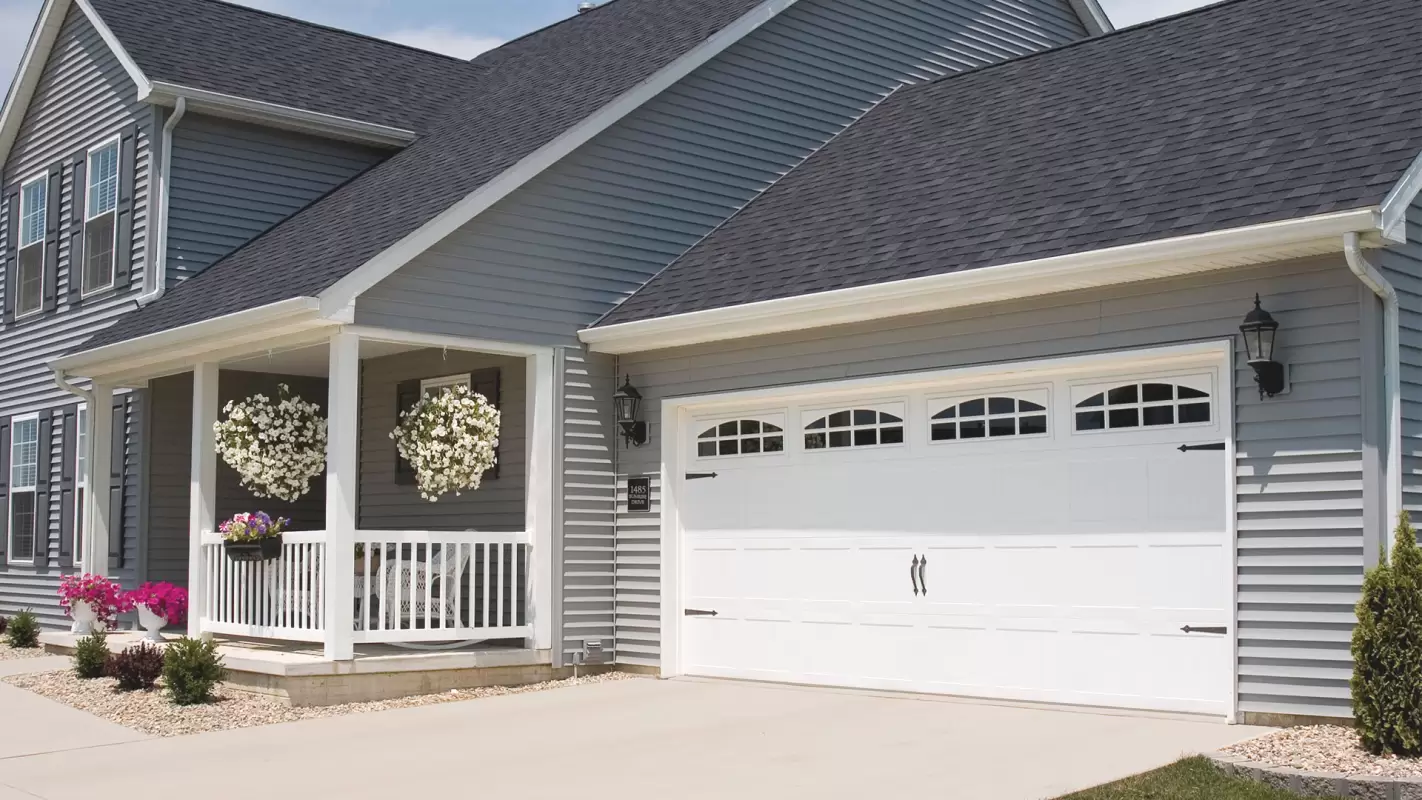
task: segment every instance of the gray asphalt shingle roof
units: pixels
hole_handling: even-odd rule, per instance
[[[413,144],[335,190],[193,278],[173,288],[159,301],[123,317],[80,347],[85,350],[296,297],[316,295],[358,267],[748,12],[763,0],[617,0],[510,43],[476,60],[474,67],[483,71],[460,99]],[[103,3],[136,3],[142,0],[99,0]],[[178,0],[203,4],[211,0]]]
[[[1422,9],[1417,0],[1235,0],[1220,5],[899,91],[788,175],[601,320],[600,326],[1002,264],[1379,204],[1422,148]]]
[[[462,94],[484,70],[470,62],[216,0],[91,0],[91,4],[148,79],[411,130],[419,131],[443,113],[448,103]]]

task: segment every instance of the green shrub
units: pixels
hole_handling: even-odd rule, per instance
[[[164,673],[166,662],[164,651],[150,642],[141,642],[127,648],[120,653],[111,656],[107,663],[107,674],[118,680],[117,687],[120,691],[152,690],[160,676]]]
[[[226,677],[226,669],[213,641],[183,637],[170,643],[167,648],[162,676],[173,702],[178,705],[191,705],[209,702],[212,698],[213,688]]]
[[[1354,671],[1351,683],[1354,716],[1362,745],[1371,753],[1404,756],[1422,755],[1422,553],[1408,515],[1404,511],[1397,526],[1393,551],[1366,575],[1356,612],[1358,620],[1352,639]]]
[[[38,640],[40,629],[38,620],[31,610],[26,609],[18,614],[10,621],[6,633],[7,642],[12,648],[23,649],[30,649],[38,647]]]
[[[104,676],[106,665],[110,656],[105,633],[97,631],[79,640],[72,658],[74,673],[80,679],[96,679]]]
[[[10,620],[6,616],[0,615],[0,635],[4,635]]]

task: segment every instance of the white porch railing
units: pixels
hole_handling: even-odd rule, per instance
[[[203,536],[202,566],[206,587],[198,611],[203,632],[261,638],[321,642],[328,637],[325,621],[334,580],[352,581],[352,640],[356,643],[410,643],[525,638],[533,636],[528,598],[530,537],[525,533],[359,531],[354,535],[355,565],[353,575],[329,575],[327,554],[328,538],[326,532],[285,533],[280,558],[266,562],[233,562],[226,558],[219,535]]]

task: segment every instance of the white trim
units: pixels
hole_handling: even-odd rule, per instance
[[[1142,280],[1170,277],[1340,251],[1340,237],[1349,232],[1374,233],[1380,228],[1380,217],[1376,209],[1366,208],[1007,264],[757,302],[586,329],[578,335],[593,351],[620,354],[858,322]]]
[[[21,566],[35,566],[37,558],[39,532],[38,481],[38,472],[40,468],[40,454],[43,450],[38,436],[41,428],[39,412],[11,416],[10,427],[9,456],[6,463],[10,473],[5,477],[7,486],[6,523],[7,539],[6,556],[7,564]],[[36,481],[21,490],[14,482],[16,437],[15,433],[17,423],[35,422],[36,436]],[[28,559],[15,558],[14,537],[15,532],[14,517],[14,499],[17,493],[27,493],[34,497],[34,502],[31,543],[31,552]]]
[[[86,481],[88,487],[84,529],[85,542],[83,548],[85,556],[80,568],[85,572],[103,576],[108,574],[111,520],[109,503],[114,429],[112,413],[114,394],[111,386],[95,382],[90,389],[89,407],[90,421],[88,448],[88,475]]]
[[[87,521],[84,514],[84,499],[89,496],[88,487],[88,449],[91,438],[87,429],[89,412],[88,403],[77,403],[75,414],[75,443],[73,517],[75,527],[71,534],[73,538],[71,543],[73,564],[82,564],[85,551],[83,544]]]
[[[533,650],[552,650],[555,637],[553,623],[554,545],[556,465],[564,454],[555,451],[554,444],[558,418],[554,397],[556,384],[555,357],[552,349],[526,357],[526,364],[526,473],[525,530],[530,540],[530,580],[527,589],[530,601]]]
[[[457,386],[472,387],[472,373],[464,373],[420,380],[420,389],[422,397],[432,389]]]
[[[116,282],[118,243],[117,215],[119,188],[123,172],[121,135],[115,134],[87,150],[85,164],[85,184],[83,188],[82,223],[79,234],[84,238],[84,261],[77,266],[81,298],[85,298],[112,290]],[[109,282],[101,287],[90,289],[85,286],[89,256],[87,230],[90,224],[106,214],[114,216],[112,236],[113,242],[110,252]],[[115,202],[114,207],[98,215],[90,216],[90,194],[93,184],[93,155],[97,152],[113,146],[115,153]],[[74,280],[75,269],[71,262],[70,269],[70,281]],[[77,195],[77,186],[71,189],[71,198]],[[74,209],[71,208],[71,218],[75,216]]]
[[[1008,376],[1015,382],[1074,373],[1087,374],[1111,370],[1206,365],[1223,370],[1221,384],[1232,381],[1234,344],[1230,339],[1208,341],[1140,350],[1125,350],[906,373],[877,375],[863,378],[794,384],[757,389],[705,394],[662,400],[660,553],[662,581],[660,603],[660,674],[664,679],[682,674],[681,641],[683,569],[678,495],[683,482],[682,475],[695,464],[694,453],[681,454],[686,423],[716,408],[766,404],[812,395],[818,400],[885,389],[901,392],[966,381],[989,381]],[[1219,422],[1227,443],[1225,482],[1230,494],[1226,524],[1230,543],[1237,538],[1233,495],[1234,465],[1233,392],[1220,406]],[[1237,645],[1238,636],[1237,601],[1232,611],[1235,618],[1231,633]],[[1232,598],[1236,591],[1233,567],[1228,576]],[[1231,676],[1237,681],[1236,659],[1229,667]],[[1237,706],[1237,686],[1230,703]]]
[[[1407,217],[1410,207],[1422,190],[1422,154],[1420,152],[1381,204],[1382,234],[1389,242],[1402,243],[1407,242]]]
[[[345,330],[359,335],[361,339],[396,344],[405,344],[414,346],[474,351],[488,354],[518,357],[526,357],[551,353],[553,348],[545,346],[426,333],[356,325],[348,325]]]
[[[140,98],[150,90],[152,84],[128,53],[119,40],[87,0],[75,0],[76,5],[83,11],[91,24],[134,82]]]
[[[1115,28],[1109,17],[1099,4],[1098,0],[1070,0],[1071,5],[1090,34],[1097,35],[1113,32]]]
[[[511,193],[744,37],[792,6],[798,0],[764,0],[761,4],[691,50],[472,192],[418,229],[375,256],[322,292],[322,306],[327,314],[347,306],[363,293]]]
[[[185,99],[194,112],[244,121],[261,123],[290,130],[385,146],[405,146],[416,140],[417,134],[410,130],[247,98],[160,81],[153,81],[145,91],[140,91],[139,100],[162,106],[174,107],[179,99]]]
[[[326,584],[324,655],[328,661],[349,661],[353,658],[354,622],[351,611],[355,598],[355,569],[354,546],[357,529],[359,476],[359,434],[360,360],[361,338],[342,328],[330,337],[329,351],[327,415],[329,431],[327,457],[325,516],[327,541],[326,570],[323,576]]]
[[[196,639],[202,632],[202,619],[211,611],[204,606],[208,596],[202,547],[204,535],[216,530],[217,453],[213,427],[218,420],[220,371],[216,363],[207,362],[194,365],[192,373],[192,416],[190,434],[190,473],[188,541],[188,594],[193,600],[188,617],[188,636]]]
[[[1216,405],[1226,447],[1225,458],[1226,467],[1222,482],[1226,498],[1226,540],[1230,548],[1228,573],[1224,578],[1229,582],[1230,612],[1230,639],[1231,677],[1228,724],[1236,724],[1239,720],[1240,674],[1239,665],[1240,619],[1239,576],[1237,431],[1235,425],[1237,396],[1235,361],[1235,345],[1231,339],[1220,342],[1221,372],[1219,380],[1221,401]]]

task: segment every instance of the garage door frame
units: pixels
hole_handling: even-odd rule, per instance
[[[1227,469],[1222,477],[1222,489],[1226,494],[1226,534],[1231,553],[1228,574],[1230,606],[1230,679],[1231,689],[1229,723],[1238,718],[1238,641],[1237,528],[1235,469],[1235,405],[1234,340],[1228,339],[1173,345],[903,373],[889,374],[670,398],[661,401],[660,449],[662,466],[660,507],[661,597],[660,634],[661,676],[672,677],[684,674],[681,651],[682,639],[684,550],[681,546],[682,527],[678,511],[678,496],[689,461],[683,451],[681,431],[692,417],[722,408],[813,395],[818,399],[871,392],[891,387],[897,391],[1001,375],[1015,381],[1075,373],[1083,374],[1126,369],[1154,370],[1206,364],[1219,368],[1221,401],[1218,405],[1225,441]]]

